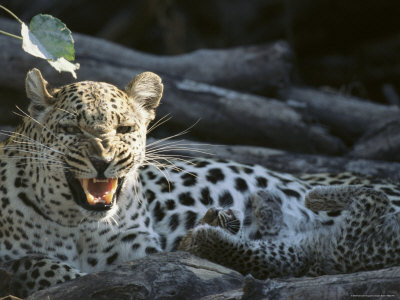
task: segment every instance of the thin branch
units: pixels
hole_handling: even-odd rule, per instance
[[[22,20],[21,20],[11,11],[5,7],[1,5],[0,4],[0,8],[4,10],[17,20],[20,24],[23,24]]]
[[[6,32],[2,30],[0,30],[0,33],[8,36],[22,40],[23,38],[19,36]]]

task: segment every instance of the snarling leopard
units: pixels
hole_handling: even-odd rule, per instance
[[[58,88],[50,88],[38,69],[32,69],[26,76],[26,91],[30,103],[21,125],[0,144],[0,263],[14,274],[15,294],[23,296],[33,292],[95,271],[111,269],[119,264],[161,251],[186,250],[242,272],[262,278],[278,276],[312,274],[316,275],[375,268],[399,264],[399,230],[400,189],[398,185],[355,176],[350,174],[294,176],[269,170],[261,166],[240,164],[230,161],[197,158],[190,161],[175,160],[163,157],[169,165],[159,163],[164,144],[146,144],[146,134],[162,95],[163,87],[160,77],[149,71],[135,77],[123,91],[108,83],[87,81],[69,84]],[[357,189],[334,187],[330,190],[312,189],[316,185],[328,186],[332,184],[357,185]],[[360,237],[367,236],[367,247],[362,251]],[[375,222],[380,225],[372,232],[369,225]],[[225,259],[226,253],[231,253],[230,259]],[[329,259],[324,261],[327,252]]]

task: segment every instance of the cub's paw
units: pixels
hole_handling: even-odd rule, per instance
[[[260,233],[262,238],[266,238],[278,234],[281,229],[285,226],[283,220],[283,214],[281,209],[282,201],[279,196],[271,192],[267,191],[259,191],[251,196],[250,200],[251,202],[253,214],[257,223],[259,233]]]
[[[200,257],[215,261],[215,255],[221,252],[225,254],[228,252],[222,251],[220,250],[225,247],[225,248],[229,249],[228,245],[232,241],[238,238],[236,236],[231,234],[227,231],[219,227],[216,227],[207,224],[203,225],[200,225],[193,229],[188,232],[182,239],[178,248],[178,250],[189,252]]]
[[[241,222],[242,216],[241,212],[234,210],[230,209],[210,208],[206,213],[204,217],[198,222],[202,225],[206,224],[224,229],[233,234],[237,234],[241,227]]]
[[[198,226],[188,231],[181,241],[177,250],[186,251],[198,256],[212,260],[214,260],[212,253],[221,250],[221,245],[226,245],[228,240],[229,241],[236,238],[235,237],[240,230],[243,216],[241,212],[231,209],[210,208],[199,222]]]

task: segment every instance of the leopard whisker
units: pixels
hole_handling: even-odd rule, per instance
[[[165,169],[166,168],[172,168],[172,170],[180,172],[185,170],[182,170],[184,169],[178,167],[174,165],[162,163],[158,161],[152,161],[148,160],[150,161],[146,161],[144,165],[148,165]]]
[[[194,123],[194,124],[190,126],[186,129],[178,133],[165,138],[163,138],[159,140],[157,140],[147,145],[148,146],[150,146],[158,144],[164,142],[173,138],[175,138],[186,134],[195,126],[196,126],[199,121],[199,120]]]
[[[174,162],[170,160],[172,159],[168,157],[161,157],[157,156],[159,157],[149,157],[148,156],[147,161],[154,163],[152,164],[156,163],[159,166],[165,168],[178,168]],[[175,161],[179,161],[179,159],[174,159]],[[165,162],[162,162],[163,161]]]
[[[64,171],[69,169],[66,167],[60,166],[62,165],[53,164],[49,163],[51,164],[45,164],[46,167],[48,168],[52,168],[53,170],[57,170]],[[20,163],[21,164],[16,164],[17,167],[21,167],[26,166],[26,164]],[[37,163],[38,166],[39,164],[39,163]],[[40,164],[41,166],[42,165],[44,164]],[[60,174],[62,174],[61,171]],[[34,165],[35,165],[35,164],[31,164]]]
[[[9,157],[11,156],[7,156],[3,155],[5,156],[1,156],[1,158],[4,158],[16,160],[22,159],[29,160],[36,160],[42,162],[44,161],[49,162],[63,163],[62,161],[54,159],[41,157],[35,157],[19,156],[15,156]]]
[[[147,160],[152,166],[156,167],[156,164],[153,162],[156,162],[159,167],[160,165],[165,168],[168,167],[172,168],[174,170],[181,172],[197,177],[198,176],[181,168],[177,166],[167,157],[156,157],[156,158],[151,160]],[[171,158],[174,160],[182,161],[188,164],[194,165],[194,163],[183,159],[175,158]],[[164,164],[158,161],[160,160],[160,159],[165,161],[169,164]]]
[[[161,154],[159,155],[151,155],[147,156],[147,158],[155,160],[167,160],[165,159],[172,160],[181,161],[187,163],[191,165],[193,165],[196,163],[192,162],[193,158],[193,157],[188,156],[172,155],[167,155]]]
[[[47,131],[49,133],[57,140],[59,140],[58,136],[51,130],[42,124],[37,120],[29,115],[29,114],[25,112],[20,108],[17,106],[16,105],[17,109],[23,114],[19,114],[15,112],[13,113],[21,117],[30,119],[37,124]],[[69,149],[69,147],[63,143],[61,143],[59,144],[68,149]]]
[[[170,181],[166,173],[162,170],[161,169],[161,168],[154,164],[151,165],[153,166],[164,176],[168,183],[170,189],[171,185],[170,187]]]
[[[71,112],[67,110],[61,108],[57,108],[57,110],[59,110],[68,114],[69,114],[73,116],[77,116],[78,115],[77,112]]]
[[[196,164],[192,161],[186,159],[179,156],[172,156],[162,155],[158,155],[156,156],[150,156],[146,158],[154,161],[158,161],[162,160],[167,162],[168,164],[165,166],[175,166],[175,164],[171,160],[183,162],[190,165],[194,165]],[[190,157],[188,157],[192,159],[194,158]]]
[[[207,155],[214,155],[211,153],[200,149],[196,149],[187,147],[177,147],[164,146],[166,147],[162,147],[155,149],[149,149],[147,152],[146,150],[146,154],[157,153],[165,153],[172,152],[177,151],[175,152],[184,151],[196,153],[199,153]],[[189,155],[185,155],[189,157],[191,156]]]
[[[51,151],[55,153],[60,154],[63,156],[65,156],[65,154],[63,152],[59,151],[58,150],[51,147],[50,147],[38,142],[34,143],[30,142],[24,142],[12,140],[17,144],[26,145],[34,145],[38,146],[38,148],[43,150],[44,149]],[[37,151],[35,152],[39,153],[42,151]],[[6,147],[3,149],[7,149],[7,145]],[[15,147],[17,147],[16,145]],[[32,151],[31,149],[30,151]]]
[[[204,149],[194,148],[188,146],[199,145],[203,146],[205,144],[196,144],[192,143],[190,144],[178,143],[182,141],[173,141],[175,142],[160,144],[162,145],[158,145],[151,147],[147,147],[146,152],[146,154],[153,153],[174,152],[174,151],[179,152],[184,151],[182,152],[199,153],[211,156],[214,154]]]
[[[56,149],[52,148],[37,141],[29,137],[19,133],[15,132],[8,131],[4,130],[0,130],[0,134],[2,134],[10,137],[14,137],[14,139],[12,139],[12,142],[19,144],[34,145],[45,148],[63,155],[65,155],[64,153]],[[3,148],[5,148],[10,146],[6,146]],[[23,140],[18,140],[21,138]]]
[[[119,224],[115,217],[113,216],[109,216],[111,217],[107,218],[107,222],[109,222],[109,224],[113,229],[113,227],[112,224],[113,226],[112,222],[114,222],[115,226],[118,226]]]
[[[139,195],[139,185],[140,183],[141,185],[141,180],[139,175],[138,177],[138,173],[135,173],[135,178],[134,182],[139,184],[135,184],[133,185],[133,189],[135,197],[135,201],[136,199],[140,204],[141,202],[141,197]]]
[[[204,147],[206,146],[210,146],[210,144],[200,143],[189,142],[185,140],[157,140],[148,144],[147,143],[147,148],[152,149],[157,149],[158,147],[173,146],[200,146]],[[198,150],[200,149],[194,148],[183,148],[186,149],[191,149]]]
[[[155,129],[169,121],[172,117],[171,118],[170,114],[166,114],[155,122],[151,127],[147,129],[147,135]]]
[[[16,146],[7,146],[2,149],[7,150],[9,150],[24,153],[34,154],[43,157],[49,157],[57,159],[61,161],[58,156],[55,155],[50,153],[41,151],[33,150],[29,150],[21,149],[20,147]],[[35,156],[31,156],[28,158],[32,157],[33,158]]]

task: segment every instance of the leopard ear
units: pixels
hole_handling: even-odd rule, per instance
[[[160,102],[162,96],[163,90],[163,86],[162,81],[160,77],[154,73],[150,72],[145,72],[138,75],[126,86],[125,90],[128,95],[129,96],[139,103],[149,112],[150,116],[150,120],[154,119],[155,115],[155,110],[158,106]]]
[[[30,114],[33,118],[37,118],[38,115],[48,106],[54,103],[54,98],[47,89],[47,81],[43,78],[41,73],[38,69],[34,68],[27,73],[25,84],[26,92],[27,96],[31,101],[30,106],[29,104],[28,110]]]

